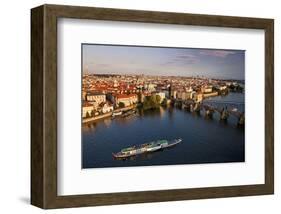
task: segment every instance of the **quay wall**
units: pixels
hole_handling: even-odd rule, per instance
[[[130,106],[122,108],[115,109],[113,112],[125,111],[133,109],[137,106],[135,105],[131,105],[133,106]]]
[[[112,112],[108,112],[110,113],[107,113],[93,117],[87,118],[83,118],[82,121],[83,124],[86,123],[92,122],[102,119],[112,116]]]
[[[218,96],[218,92],[213,92],[211,93],[203,94],[204,99],[205,98],[214,96]]]
[[[87,118],[83,118],[82,121],[83,124],[86,123],[92,122],[102,119],[109,117],[111,117],[113,112],[124,111],[130,110],[135,108],[136,106],[137,105],[134,105],[130,106],[122,108],[117,109],[112,112],[107,113],[93,117]]]

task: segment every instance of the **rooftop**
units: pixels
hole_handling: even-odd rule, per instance
[[[129,98],[137,96],[136,94],[119,94],[115,95],[115,97],[120,99],[121,98]]]

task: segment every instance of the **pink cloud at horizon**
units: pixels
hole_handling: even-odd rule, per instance
[[[218,57],[224,58],[228,56],[229,55],[237,53],[234,51],[218,50],[202,50],[204,51],[200,51],[199,54],[204,55]]]

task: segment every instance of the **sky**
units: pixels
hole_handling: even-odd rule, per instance
[[[245,78],[244,72],[245,50],[232,50],[210,49],[182,48],[133,46],[103,45],[86,44],[82,44],[82,53],[83,73],[98,74],[137,74],[167,76],[204,76],[210,78],[231,79],[244,80]]]

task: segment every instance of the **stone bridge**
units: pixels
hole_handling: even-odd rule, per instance
[[[189,101],[176,101],[175,104],[176,106],[181,107],[184,109],[186,109],[191,112],[195,112],[199,114],[203,113],[207,117],[212,118],[214,113],[215,114],[219,114],[220,118],[220,120],[222,120],[226,121],[229,117],[231,115],[237,118],[237,124],[240,125],[244,125],[245,121],[245,112],[238,109],[244,109],[244,103],[242,102],[221,101],[203,100],[203,102],[195,102],[191,100],[187,100]]]

